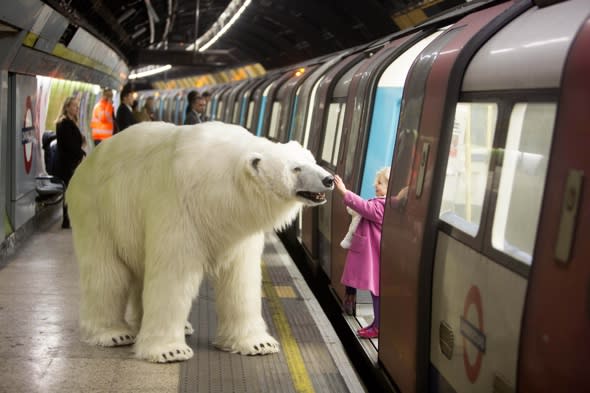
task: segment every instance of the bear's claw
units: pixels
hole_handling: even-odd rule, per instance
[[[193,358],[193,351],[188,345],[177,343],[169,343],[171,344],[153,346],[149,350],[144,346],[139,348],[135,348],[136,357],[155,363],[166,363],[184,361]]]
[[[275,353],[279,352],[279,344],[277,343],[265,342],[267,343],[261,343],[258,345],[254,345],[253,347],[254,353],[250,352],[245,354],[249,355],[255,355],[266,354]]]
[[[119,346],[130,345],[134,343],[135,341],[135,336],[126,334],[127,335],[121,335],[117,337],[112,337],[113,346]]]
[[[119,330],[106,330],[92,335],[87,335],[83,336],[83,341],[87,342],[88,344],[101,346],[106,347],[111,347],[131,345],[135,343],[136,337],[133,333],[125,331]]]
[[[243,340],[239,342],[230,342],[219,340],[213,343],[217,348],[221,350],[244,355],[263,355],[280,352],[280,344],[272,337],[266,334],[262,337],[258,336],[253,338]]]
[[[193,357],[193,351],[189,348],[188,350],[184,349],[177,349],[174,351],[169,351],[166,353],[162,353],[155,362],[160,363],[165,363],[181,361],[187,360]]]

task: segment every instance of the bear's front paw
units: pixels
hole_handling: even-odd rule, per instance
[[[171,344],[167,345],[161,345],[150,347],[151,348],[136,349],[136,357],[152,362],[159,363],[166,363],[184,361],[192,358],[194,354],[191,348],[184,344]]]
[[[263,355],[280,352],[280,344],[271,336],[267,334],[260,335],[248,337],[236,342],[218,340],[213,344],[219,349],[244,355]]]

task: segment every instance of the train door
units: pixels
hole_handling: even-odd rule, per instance
[[[509,9],[512,3],[508,2],[470,14],[459,21],[429,44],[420,54],[412,66],[408,78],[408,86],[405,90],[398,129],[397,145],[388,190],[389,199],[408,186],[408,199],[403,205],[386,203],[381,250],[381,321],[378,356],[385,369],[403,393],[422,392],[428,390],[430,357],[430,319],[433,265],[436,241],[436,224],[448,151],[452,134],[446,131],[452,120],[463,72],[474,51],[499,28],[531,5],[523,3]],[[439,147],[445,152],[439,157]]]
[[[182,101],[181,92],[177,92],[174,96],[173,101],[173,107],[172,122],[177,125],[181,124],[182,117],[181,112],[182,114]]]
[[[590,66],[590,20],[586,19],[579,29],[564,66],[560,97],[543,200],[528,289],[520,339],[520,348],[517,379],[519,392],[559,392],[590,391],[590,376],[587,372],[587,367],[590,362],[590,285],[590,244],[587,239],[590,235],[590,191],[587,177],[590,172],[589,137],[590,112],[587,107],[590,100],[590,79],[588,73]],[[576,20],[561,13],[552,18],[561,18],[576,27]],[[577,13],[581,15],[589,15],[587,2]],[[570,46],[569,42],[563,42],[565,47]],[[558,7],[572,6],[565,3]]]
[[[244,117],[245,110],[249,96],[249,94],[247,98],[248,91],[251,91],[252,86],[259,82],[258,78],[256,79],[250,79],[245,82],[236,92],[235,99],[231,116],[231,123],[236,124],[243,125],[242,120]]]
[[[248,107],[246,115],[246,128],[253,134],[257,135],[257,133],[259,118],[266,110],[266,99],[265,93],[271,84],[282,75],[279,71],[270,75],[266,75],[262,83],[258,85],[250,96],[251,97],[248,103]]]
[[[295,70],[293,75],[279,90],[277,94],[277,98],[275,102],[280,102],[280,113],[275,117],[273,125],[273,119],[271,119],[271,126],[269,131],[269,135],[281,142],[285,142],[291,139],[289,132],[290,127],[293,121],[294,114],[297,110],[299,94],[299,89],[304,81],[317,69],[317,65],[311,65],[304,67],[300,67]],[[275,112],[273,107],[273,113]]]
[[[275,114],[275,118],[277,121],[280,114],[280,110],[281,104],[276,102],[275,99],[276,94],[279,89],[287,80],[293,76],[293,70],[286,71],[280,77],[276,79],[270,84],[267,87],[264,91],[262,97],[262,103],[259,114],[256,131],[256,135],[261,136],[269,136],[269,132],[273,113]],[[278,129],[278,122],[277,127]]]
[[[154,104],[155,120],[159,121],[163,121],[163,98],[159,92],[154,93]]]
[[[220,120],[218,119],[218,115],[220,104],[220,97],[223,92],[224,91],[226,86],[220,86],[212,93],[210,101],[207,109],[209,113],[210,119],[211,120]]]
[[[187,94],[185,90],[181,90],[178,94],[177,124],[182,125],[184,124],[186,118],[187,98]]]
[[[302,84],[297,93],[297,106],[294,110],[294,116],[289,131],[290,139],[297,140],[300,144],[306,148],[308,147],[309,133],[311,126],[311,119],[313,116],[315,98],[319,87],[319,83],[325,75],[327,71],[331,69],[335,64],[345,56],[349,52],[342,52],[331,57],[322,64],[312,73],[310,73],[306,80]],[[315,157],[316,152],[312,151]]]
[[[237,107],[239,106],[239,102],[237,97],[242,90],[249,82],[249,80],[244,80],[235,83],[231,86],[226,99],[227,102],[225,112],[223,118],[225,122],[231,123],[235,124],[234,119]]]
[[[215,119],[219,121],[226,121],[224,117],[226,112],[226,110],[228,103],[228,97],[230,93],[235,86],[236,85],[228,85],[223,87],[218,96],[217,105],[216,115]]]
[[[451,390],[457,392],[487,392],[496,387],[509,391],[516,391],[519,340],[537,336],[534,346],[543,345],[543,337],[551,337],[549,346],[557,344],[566,358],[560,360],[558,367],[572,358],[588,359],[588,352],[575,352],[580,341],[566,349],[561,347],[568,328],[574,331],[580,328],[561,319],[544,327],[540,324],[527,331],[521,324],[527,291],[536,286],[537,278],[530,273],[536,271],[539,259],[553,260],[556,251],[545,248],[546,254],[533,251],[546,246],[535,239],[543,227],[538,225],[542,209],[552,210],[557,218],[562,203],[542,205],[543,197],[550,190],[544,186],[552,178],[548,170],[550,163],[561,166],[563,162],[550,154],[559,131],[555,124],[558,108],[566,108],[565,103],[559,101],[559,88],[564,61],[573,38],[590,11],[588,4],[576,1],[546,9],[532,8],[507,25],[482,47],[471,61],[464,78],[462,95],[456,107],[441,207],[434,271],[431,334],[432,390]],[[582,372],[583,367],[572,361],[559,378],[551,371],[551,377],[542,381],[531,381],[539,388],[525,391],[583,391],[582,385],[571,383],[583,380],[582,374],[575,373],[575,368]],[[531,369],[556,355],[544,356],[536,348],[525,361],[521,355],[520,364]],[[543,315],[551,315],[552,322],[563,309],[563,304],[551,309],[544,302]],[[549,198],[563,198],[563,182],[566,174]],[[540,282],[549,291],[554,282],[553,276]],[[575,304],[582,305],[586,300],[580,295],[569,298]],[[569,23],[559,23],[549,30],[547,25],[560,17]],[[573,320],[588,324],[588,318],[578,318],[571,309]],[[553,291],[541,294],[544,301],[557,293]],[[485,76],[492,68],[498,74],[492,79]],[[588,341],[588,332],[576,337]],[[520,48],[512,52],[501,52],[506,48]],[[557,243],[548,240],[552,247]]]
[[[427,35],[408,35],[394,40],[386,45],[378,52],[365,61],[357,71],[351,83],[347,105],[356,109],[345,117],[344,133],[346,141],[344,151],[341,155],[338,170],[348,188],[366,199],[375,197],[374,181],[376,172],[391,163],[395,143],[403,90],[407,74],[416,56],[433,40],[441,33],[440,31]],[[343,271],[347,251],[338,245],[347,233],[350,217],[344,209],[339,196],[335,196],[340,202],[334,202],[332,216],[332,277],[340,277]],[[356,317],[361,326],[369,325],[373,318],[372,298],[368,291],[357,291]],[[343,290],[339,283],[333,281],[332,285],[338,288],[341,295]],[[357,324],[352,320],[348,320],[353,325]]]
[[[313,116],[315,105],[315,101],[319,86],[324,77],[326,72],[336,64],[345,54],[344,52],[330,58],[324,63],[310,73],[297,90],[295,98],[296,102],[293,109],[293,114],[287,130],[288,138],[299,142],[304,148],[308,148],[309,136],[309,132],[311,128],[311,120]],[[317,259],[316,247],[312,245],[317,244],[313,230],[317,223],[317,218],[316,209],[301,209],[300,213],[298,216],[295,236],[298,244],[303,246],[304,241],[302,237],[306,236],[305,244],[309,247],[304,247],[308,253],[312,261]],[[304,222],[303,217],[305,213],[308,217],[306,224],[306,230],[303,229]],[[313,156],[317,158],[317,152],[312,151]]]
[[[332,107],[332,114],[326,109],[331,105],[332,93],[337,83],[348,70],[364,58],[363,52],[357,52],[343,58],[328,68],[324,74],[310,92],[312,94],[313,104],[310,103],[310,112],[306,119],[303,146],[310,150],[318,162],[322,162],[321,151],[325,131],[329,127],[339,126],[337,119],[335,123],[334,116],[339,117],[340,104],[335,103],[336,106]],[[329,232],[331,222],[326,220],[326,214],[325,209],[332,210],[324,205],[313,209],[303,209],[300,219],[302,231],[301,235],[303,247],[311,258],[314,270],[322,268],[328,277],[330,273],[329,264],[329,243],[325,237]],[[343,107],[345,100],[345,96],[339,99]],[[329,116],[333,116],[329,126],[327,124]],[[332,166],[335,167],[337,156],[335,156]],[[333,137],[326,143],[335,143]],[[331,197],[329,197],[327,205],[331,205]],[[320,225],[320,213],[324,216]],[[321,249],[324,254],[320,254],[320,242],[322,245]],[[320,239],[321,235],[325,238]]]
[[[327,114],[323,131],[323,139],[319,156],[319,163],[332,173],[336,173],[337,163],[342,143],[344,121],[347,108],[347,99],[349,92],[350,83],[356,71],[363,62],[358,62],[348,69],[336,82],[332,92],[328,101]],[[332,206],[335,198],[334,192],[326,204],[317,207],[318,212],[318,225],[317,229],[318,237],[318,252],[320,265],[333,284],[339,283],[340,277],[333,274],[338,271],[332,260],[332,216],[333,210]]]
[[[263,76],[252,81],[252,83],[248,85],[240,96],[239,120],[238,124],[250,130],[251,130],[252,120],[254,109],[255,103],[254,98],[256,89],[262,84],[264,84],[266,79]]]

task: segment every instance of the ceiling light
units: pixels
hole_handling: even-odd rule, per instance
[[[144,77],[160,73],[168,70],[172,68],[173,67],[169,64],[164,66],[158,67],[151,66],[149,67],[145,67],[141,69],[134,71],[130,73],[128,78],[131,79],[143,78]]]

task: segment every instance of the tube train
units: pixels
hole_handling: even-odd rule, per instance
[[[590,170],[589,147],[590,97],[590,4],[583,0],[562,2],[497,1],[464,5],[423,25],[356,48],[267,73],[264,77],[215,87],[207,112],[212,119],[243,125],[253,133],[277,141],[297,140],[313,152],[321,166],[342,176],[348,187],[366,199],[373,196],[374,173],[381,167],[391,166],[388,199],[408,186],[408,199],[400,206],[386,204],[381,247],[381,327],[379,340],[363,344],[367,356],[399,392],[543,392],[590,391],[590,377],[585,369],[590,362],[590,272],[588,243],[583,240],[590,232],[590,199],[584,173]],[[346,233],[350,218],[335,192],[326,205],[305,211],[283,239],[301,249],[313,280],[324,283],[339,302],[345,294],[340,281],[347,252],[338,245]],[[158,115],[162,120],[182,123],[187,91],[169,91],[158,94]],[[371,298],[359,293],[356,318],[339,312],[333,319],[345,320],[352,331],[372,315],[362,300]],[[141,98],[156,94],[142,91]]]
[[[352,340],[385,390],[404,392],[549,392],[590,391],[590,287],[590,246],[583,239],[590,235],[590,194],[584,172],[590,171],[590,133],[584,130],[590,122],[590,3],[586,0],[495,0],[467,3],[421,25],[357,47],[266,73],[263,77],[210,87],[209,118],[242,125],[253,133],[280,142],[296,140],[312,152],[321,166],[341,176],[348,188],[365,198],[372,197],[374,174],[380,167],[391,166],[387,200],[407,186],[408,198],[401,204],[386,203],[381,244],[381,324],[379,340]],[[49,75],[118,88],[129,70],[107,47],[92,60],[102,72],[93,74],[87,68],[46,61],[42,49],[54,30],[41,28],[39,40],[25,30],[6,33],[6,57],[0,74],[2,117],[2,154],[6,157],[0,171],[5,185],[0,200],[6,207],[5,243],[14,241],[42,211],[35,202],[35,176],[43,171],[40,130],[49,129],[65,96],[75,93],[81,97],[81,119],[87,117],[100,92],[95,85],[45,78]],[[338,245],[346,233],[350,219],[338,194],[333,193],[324,206],[302,211],[297,221],[281,236],[319,293],[329,293],[322,302],[334,324],[345,326],[340,333],[354,338],[354,330],[371,318],[370,296],[360,291],[355,315],[345,315],[338,306],[345,293],[340,281],[347,252]],[[155,97],[157,119],[183,124],[188,90],[139,91],[140,107],[148,96]],[[67,45],[96,49],[101,44],[80,29]],[[63,21],[42,6],[38,11],[55,26]],[[14,10],[10,24],[15,25],[21,11]]]

